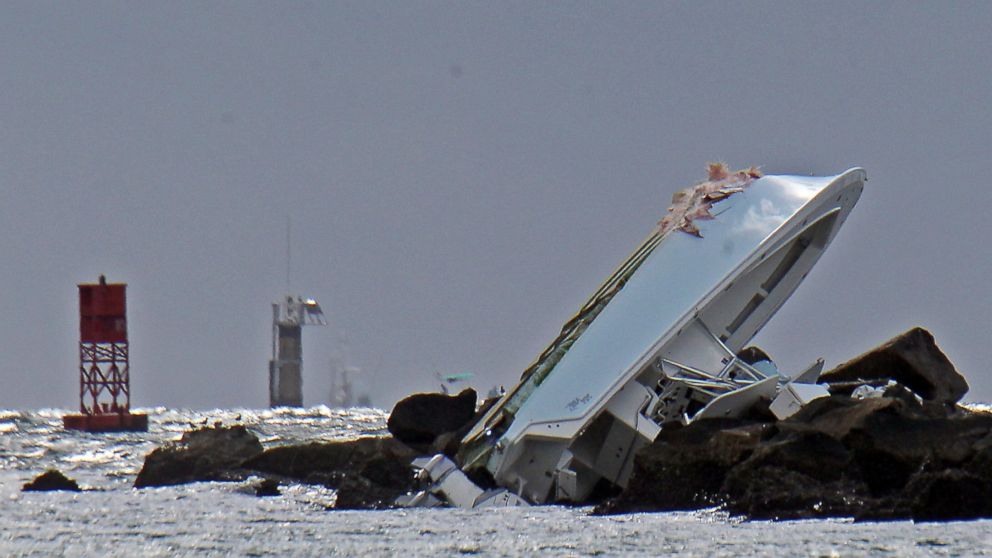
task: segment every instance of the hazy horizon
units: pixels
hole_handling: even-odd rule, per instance
[[[834,174],[861,165],[870,177],[862,198],[830,248],[792,298],[755,340],[789,371],[822,356],[832,366],[917,325],[928,328],[971,386],[967,401],[992,401],[985,336],[992,313],[992,263],[986,243],[992,188],[985,184],[992,133],[992,83],[987,76],[992,6],[986,3],[656,3],[240,3],[11,2],[0,7],[0,232],[2,236],[0,408],[76,407],[78,400],[78,282],[128,282],[133,405],[201,408],[266,407],[272,302],[288,292],[318,299],[331,325],[304,330],[304,395],[307,406],[328,400],[330,358],[339,355],[363,370],[357,384],[382,408],[413,391],[438,389],[434,374],[473,372],[476,390],[511,384],[587,297],[661,218],[673,192],[703,178],[707,161],[725,161],[734,168],[758,165],[768,174]],[[292,284],[286,285],[286,217],[292,218]]]

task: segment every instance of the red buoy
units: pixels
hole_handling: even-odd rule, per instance
[[[148,431],[148,416],[130,413],[129,349],[126,314],[126,284],[108,284],[101,274],[99,284],[79,284],[80,318],[80,414],[64,415],[63,420],[64,428],[94,432],[125,431]]]

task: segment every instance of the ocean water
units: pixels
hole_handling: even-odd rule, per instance
[[[0,411],[0,556],[387,556],[391,555],[576,556],[864,556],[992,556],[992,521],[917,524],[905,522],[855,524],[845,520],[750,522],[733,519],[718,510],[597,517],[589,515],[590,508],[543,507],[489,510],[434,509],[375,511],[336,511],[329,508],[336,498],[332,490],[304,485],[282,486],[282,496],[259,498],[249,489],[253,479],[243,483],[206,483],[138,490],[130,487],[147,453],[165,441],[178,439],[183,431],[202,424],[247,424],[267,446],[307,441],[340,439],[385,433],[385,412],[372,409],[337,410],[318,407],[300,410],[202,410],[144,409],[151,416],[149,433],[92,434],[62,431],[60,410]],[[22,493],[21,486],[51,466],[80,482],[84,492]]]

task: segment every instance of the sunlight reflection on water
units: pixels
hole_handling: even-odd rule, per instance
[[[587,508],[548,507],[477,511],[452,509],[374,511],[329,511],[334,492],[319,486],[294,485],[282,488],[282,496],[257,499],[250,490],[250,483],[206,483],[137,490],[130,487],[146,453],[165,441],[174,440],[192,426],[215,423],[248,425],[269,446],[303,441],[339,439],[385,434],[386,413],[372,409],[340,410],[318,407],[300,410],[202,410],[145,409],[151,416],[149,433],[91,434],[61,430],[61,410],[0,411],[0,425],[15,425],[0,432],[0,555],[137,556],[218,555],[368,556],[473,554],[503,556],[649,555],[676,554],[688,556],[793,555],[988,555],[992,546],[992,521],[915,525],[908,522],[857,524],[842,520],[771,523],[738,521],[718,511],[593,517]],[[20,486],[51,466],[78,480],[87,491],[80,493],[21,493]]]

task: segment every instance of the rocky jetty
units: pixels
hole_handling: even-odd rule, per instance
[[[719,506],[735,515],[755,519],[853,517],[859,520],[911,519],[921,521],[992,517],[992,414],[973,412],[958,405],[968,385],[926,331],[916,328],[820,376],[832,395],[815,400],[783,422],[759,404],[745,418],[700,420],[687,425],[667,424],[655,441],[638,452],[627,488],[598,503],[595,514],[701,509]],[[290,445],[263,449],[256,436],[242,426],[204,428],[186,433],[181,440],[150,452],[134,486],[140,487],[218,480],[243,480],[254,474],[265,478],[252,489],[258,495],[278,495],[279,483],[294,482],[323,485],[337,491],[336,509],[389,508],[398,496],[416,488],[410,465],[415,456],[443,452],[454,456],[460,439],[485,409],[476,411],[476,393],[468,389],[457,395],[415,394],[397,403],[387,423],[392,436]],[[757,361],[768,357],[759,348],[748,348],[744,357]]]
[[[834,395],[816,400],[788,419],[778,422],[757,416],[736,420],[702,420],[686,426],[666,426],[655,442],[638,453],[627,490],[595,508],[599,514],[697,509],[721,505],[732,514],[755,519],[790,519],[824,517],[853,517],[860,520],[912,519],[917,521],[992,517],[992,415],[972,412],[956,405],[967,386],[927,332],[916,328],[822,376]],[[851,385],[856,382],[878,385],[879,389],[857,392]]]
[[[309,484],[319,484],[337,490],[336,509],[363,509],[388,507],[395,499],[413,488],[413,479],[410,463],[416,455],[414,451],[390,437],[369,437],[337,442],[317,442],[271,448],[243,463],[243,467],[252,471],[274,475]]]
[[[49,469],[30,482],[23,485],[22,491],[72,491],[77,492],[82,491],[75,480],[67,477],[62,473],[55,469]]]
[[[207,427],[185,433],[180,441],[155,449],[146,456],[145,463],[134,484],[136,488],[173,485],[204,481],[242,481],[253,475],[266,477],[252,488],[258,496],[278,495],[280,481],[320,484],[337,491],[336,508],[362,509],[387,507],[399,496],[414,488],[410,463],[417,453],[390,437],[373,437],[331,442],[317,442],[264,449],[254,434],[242,425],[229,427]]]
[[[263,448],[257,437],[242,425],[226,427],[220,426],[202,428],[184,433],[179,441],[156,449],[147,455],[143,466],[134,483],[135,488],[174,485],[198,481],[243,480],[247,476],[242,466],[244,462],[263,453]]]

